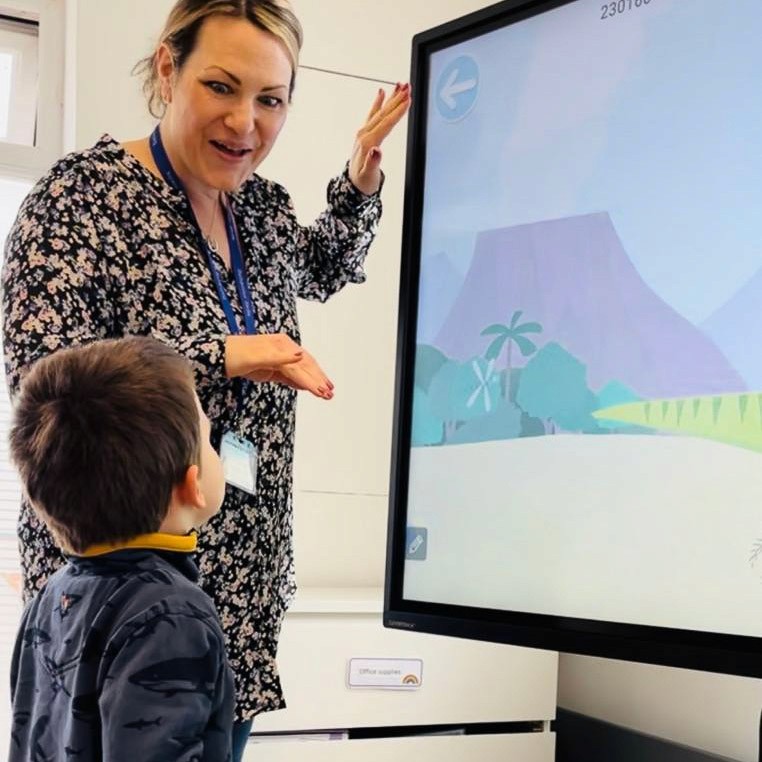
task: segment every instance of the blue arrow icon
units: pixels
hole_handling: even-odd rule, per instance
[[[475,104],[478,92],[479,78],[479,69],[474,59],[468,56],[461,56],[447,65],[438,80],[436,88],[436,100],[437,108],[442,117],[449,121],[456,121],[466,116],[471,110]]]

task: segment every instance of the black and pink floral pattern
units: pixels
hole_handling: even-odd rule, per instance
[[[172,345],[193,363],[200,399],[211,421],[215,446],[229,429],[256,442],[259,451],[257,495],[252,496],[228,485],[223,510],[200,532],[198,560],[203,588],[213,597],[225,632],[230,662],[236,677],[238,720],[285,706],[275,661],[280,625],[295,590],[292,539],[292,468],[296,393],[285,386],[227,379],[224,372],[224,346],[228,328],[203,253],[198,249],[187,200],[106,135],[93,148],[64,157],[41,179],[24,202],[7,240],[2,279],[3,327],[6,375],[12,395],[33,361],[62,347],[109,337],[152,334]],[[346,172],[329,182],[327,210],[309,227],[298,225],[288,193],[280,186],[255,175],[231,197],[256,310],[258,333],[285,332],[299,342],[296,297],[323,301],[347,284],[364,282],[363,263],[381,215],[380,196],[365,196],[352,185]],[[22,504],[19,523],[25,598],[29,599],[63,561],[48,532],[26,504]],[[242,313],[231,274],[218,262],[240,325]]]

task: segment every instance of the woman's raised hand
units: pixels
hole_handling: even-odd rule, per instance
[[[298,390],[304,390],[324,399],[332,399],[334,386],[311,355],[285,334],[260,334],[256,335],[231,335],[226,338],[226,373],[228,377],[245,377],[252,381],[281,383]]]
[[[379,189],[381,181],[381,172],[380,167],[382,156],[380,148],[383,141],[408,111],[411,103],[411,94],[410,85],[398,83],[388,100],[383,89],[379,90],[364,124],[357,133],[349,165],[349,177],[355,187],[366,195],[371,195]]]

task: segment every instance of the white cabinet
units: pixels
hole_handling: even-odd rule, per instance
[[[555,717],[556,697],[557,653],[401,631],[383,629],[381,617],[381,590],[373,588],[303,590],[287,616],[280,641],[279,662],[288,709],[258,717],[254,724],[256,733],[288,733],[321,730],[480,723],[548,721]],[[386,760],[500,760],[504,762],[552,761],[555,738],[548,732],[509,735],[424,737],[334,741],[263,740],[250,744],[246,759],[256,762],[275,762],[282,759],[339,760]],[[350,689],[346,681],[349,658],[420,659],[423,663],[423,684],[413,690]]]

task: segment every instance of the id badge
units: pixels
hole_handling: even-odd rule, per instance
[[[223,465],[226,482],[252,495],[256,493],[257,465],[257,447],[251,442],[228,432],[223,437],[220,450],[220,455]]]

